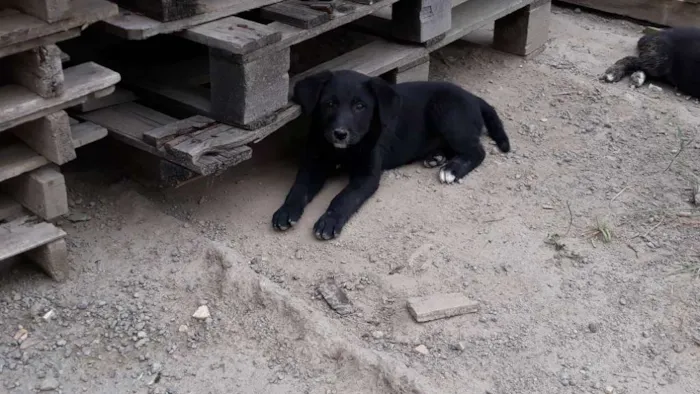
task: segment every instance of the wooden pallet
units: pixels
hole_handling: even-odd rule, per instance
[[[349,69],[375,76],[391,74],[399,80],[407,80],[400,75],[417,71],[413,68],[419,66],[426,70],[428,57],[431,52],[459,39],[469,33],[495,21],[497,25],[495,43],[496,48],[521,55],[530,55],[542,47],[547,38],[551,2],[540,0],[471,0],[458,4],[451,12],[451,28],[437,40],[418,46],[377,38],[368,44],[294,76],[286,88],[279,87],[275,98],[268,100],[268,109],[260,112],[271,113],[278,105],[289,106],[288,95],[297,80],[325,69]],[[208,45],[218,45],[210,51],[209,70],[201,69],[207,65],[206,59],[188,59],[169,68],[158,67],[151,70],[141,68],[138,75],[125,71],[125,81],[131,80],[133,87],[139,89],[141,95],[162,99],[185,111],[222,120],[216,113],[227,107],[228,103],[224,100],[211,100],[227,92],[228,96],[236,99],[234,105],[244,105],[241,89],[226,83],[226,77],[218,75],[237,67],[235,61],[242,59],[239,54],[233,55],[224,60],[216,60],[211,64],[214,57],[220,57],[219,50],[224,43],[213,44],[210,40]],[[275,43],[250,52],[243,60],[260,59],[260,64],[254,60],[241,66],[245,72],[247,66],[252,70],[262,70],[251,65],[269,65],[276,59],[277,64],[288,53],[268,52],[279,43]],[[390,24],[392,20],[386,18],[373,18],[377,31]],[[220,73],[216,64],[231,60],[227,67],[221,66]],[[265,93],[264,87],[257,87],[254,91]],[[177,84],[170,79],[173,74],[177,76]],[[280,91],[286,95],[285,99],[279,98]],[[278,85],[285,83],[284,78],[280,78]],[[240,128],[253,128],[250,123]],[[365,28],[365,24],[358,24],[359,29]],[[259,58],[254,57],[260,53],[265,54]],[[222,121],[233,123],[231,118]],[[426,76],[425,72],[417,75]]]
[[[66,235],[64,231],[25,212],[20,205],[5,195],[0,194],[0,264],[18,256],[23,256],[40,266],[49,276],[58,281],[66,280],[69,271],[66,244],[64,239]]]
[[[44,98],[23,86],[19,85],[10,85],[0,86],[0,131],[5,130],[48,115],[60,110],[74,106],[83,102],[94,94],[100,95],[102,91],[111,89],[121,78],[119,74],[92,62],[87,62],[64,70],[64,87],[62,95],[52,98]]]
[[[700,27],[700,2],[691,0],[580,0],[562,0],[563,2],[600,11],[628,17],[661,25],[674,27],[693,26]]]
[[[39,46],[51,44],[78,36],[81,30],[89,25],[106,18],[117,15],[118,9],[115,5],[105,0],[72,0],[72,8],[58,20],[51,23],[30,14],[9,7],[15,6],[26,11],[30,8],[19,4],[28,5],[35,0],[3,0],[0,4],[0,57],[25,51]]]

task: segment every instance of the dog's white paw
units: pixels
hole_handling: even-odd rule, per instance
[[[604,76],[605,81],[610,82],[614,82],[615,78],[615,76],[611,73],[609,73]]]
[[[642,71],[638,71],[633,73],[630,77],[630,78],[632,82],[635,87],[640,87],[645,83],[646,79],[646,74]]]
[[[439,178],[441,183],[448,184],[452,184],[456,181],[456,176],[453,174],[451,170],[444,167],[440,170],[439,174]]]

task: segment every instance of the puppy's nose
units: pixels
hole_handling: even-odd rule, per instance
[[[339,141],[343,141],[346,140],[349,134],[349,132],[345,129],[335,129],[333,132],[334,137]]]

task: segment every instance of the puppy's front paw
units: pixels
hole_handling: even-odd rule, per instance
[[[340,234],[345,223],[345,221],[339,214],[332,212],[327,212],[315,223],[314,230],[315,236],[320,240],[329,240],[335,238]]]
[[[442,168],[441,169],[439,173],[439,178],[441,183],[448,184],[452,184],[456,182],[457,182],[461,184],[463,181],[462,177],[458,179],[454,172],[450,167],[449,165]]]
[[[287,230],[295,225],[298,221],[303,213],[303,209],[289,205],[285,204],[274,213],[272,221],[273,228],[279,231],[283,231]]]

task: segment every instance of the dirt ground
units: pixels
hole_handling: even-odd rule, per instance
[[[462,185],[442,186],[435,171],[414,164],[385,174],[379,191],[350,222],[339,239],[322,244],[312,236],[312,225],[344,183],[339,178],[314,200],[295,229],[285,234],[274,233],[269,223],[294,178],[295,160],[283,146],[293,137],[283,131],[261,143],[252,160],[221,175],[161,193],[94,170],[66,169],[73,218],[58,222],[67,231],[73,270],[67,283],[57,285],[29,266],[18,266],[0,278],[0,392],[28,393],[40,390],[69,393],[553,393],[700,393],[700,249],[700,211],[691,204],[691,189],[700,174],[700,107],[669,87],[632,89],[627,81],[609,86],[596,79],[612,61],[633,52],[641,25],[555,7],[550,39],[543,54],[528,60],[465,43],[451,45],[432,56],[431,78],[456,82],[490,101],[501,112],[515,152],[503,156],[490,146],[487,160]],[[407,297],[459,291],[481,303],[480,312],[419,325],[406,310]],[[317,285],[331,275],[343,286],[356,310],[342,318],[317,294]],[[212,316],[202,321],[191,316],[203,304]],[[612,235],[607,244],[600,232],[590,239],[588,232],[596,228]],[[13,337],[22,326],[28,334],[20,345]]]

